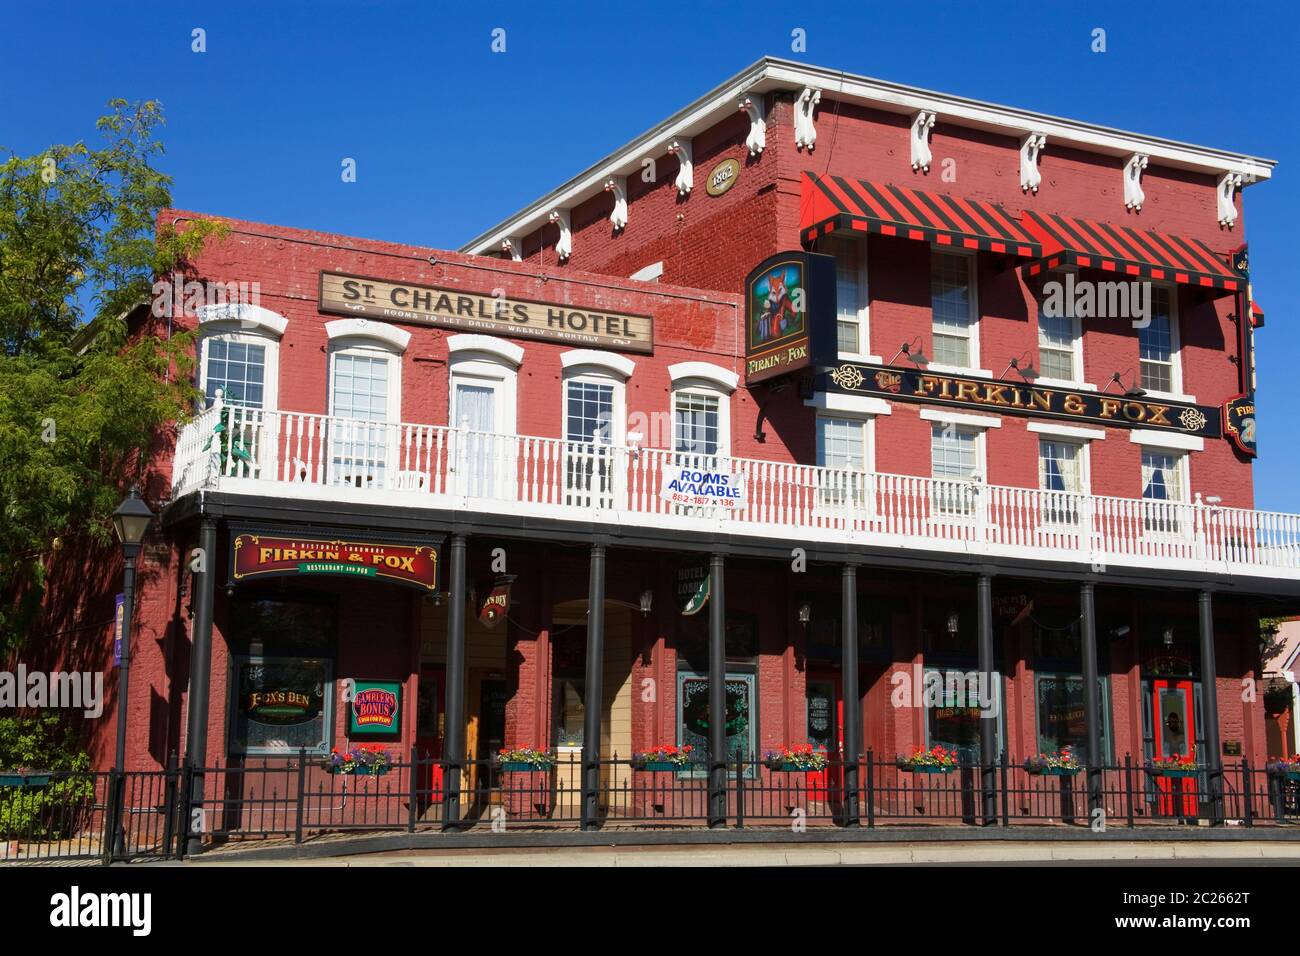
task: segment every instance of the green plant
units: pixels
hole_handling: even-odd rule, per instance
[[[0,770],[29,770],[52,771],[54,775],[48,786],[38,789],[0,786],[0,839],[58,839],[71,835],[85,819],[94,795],[94,779],[90,771],[90,758],[80,746],[73,726],[61,714],[43,714],[35,716],[12,716],[0,718]]]

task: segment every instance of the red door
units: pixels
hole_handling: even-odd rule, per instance
[[[444,693],[444,668],[440,665],[423,665],[420,670],[417,699],[416,748],[420,761],[435,760],[443,757],[443,743],[445,734]],[[442,768],[435,763],[422,770],[423,781],[418,782],[421,795],[420,803],[426,806],[441,799],[442,777]]]
[[[807,711],[807,741],[817,750],[824,749],[829,762],[827,769],[807,776],[808,787],[815,799],[838,805],[842,788],[842,756],[843,707],[840,676],[835,671],[809,675],[806,685]]]
[[[1194,754],[1196,737],[1193,683],[1190,679],[1156,679],[1152,684],[1154,721],[1153,746],[1156,758],[1167,758]],[[1156,780],[1159,814],[1194,818],[1198,815],[1196,777],[1174,778],[1160,776]]]

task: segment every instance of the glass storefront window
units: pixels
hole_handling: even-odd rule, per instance
[[[726,759],[730,765],[739,753],[742,760],[755,761],[757,754],[756,674],[728,673],[726,677]],[[677,676],[678,746],[690,745],[693,749],[692,760],[700,762],[697,766],[705,766],[710,759],[709,738],[711,722],[709,703],[709,677],[704,674],[682,671]],[[747,769],[747,777],[755,774],[755,767]],[[707,771],[695,770],[702,776]]]
[[[1087,751],[1087,729],[1084,713],[1083,677],[1078,674],[1050,674],[1040,673],[1035,676],[1038,737],[1039,753],[1053,753],[1069,747],[1081,761],[1085,759]],[[1110,760],[1110,711],[1107,680],[1103,677],[1098,677],[1101,722],[1102,759],[1106,761]]]
[[[554,696],[556,710],[555,721],[555,743],[557,747],[568,747],[579,748],[583,745],[584,737],[585,708],[584,701],[584,680],[580,677],[559,677],[555,679]]]
[[[232,752],[253,755],[284,755],[303,750],[324,755],[329,749],[332,708],[332,661],[320,658],[240,657],[235,659],[234,701],[230,743]]]
[[[940,745],[947,749],[957,751],[959,761],[972,764],[981,762],[980,726],[981,710],[978,685],[971,682],[977,671],[928,668],[925,673],[925,684],[927,688],[936,680],[944,687],[937,706],[926,706],[928,746]],[[1003,729],[1001,679],[996,677],[991,693],[991,707],[997,711],[997,725],[996,748],[1000,754]],[[997,753],[988,758],[996,761]]]

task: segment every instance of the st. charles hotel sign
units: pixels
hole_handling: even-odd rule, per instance
[[[1162,430],[1209,438],[1221,438],[1221,417],[1216,408],[1125,395],[1078,391],[1019,382],[962,377],[916,369],[906,369],[863,364],[843,364],[818,376],[818,390],[857,394],[872,394],[893,400],[985,410],[997,413],[1059,419],[1113,426]]]

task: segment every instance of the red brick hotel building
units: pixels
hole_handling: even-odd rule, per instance
[[[1190,751],[1199,768],[1185,816],[1222,817],[1243,761],[1259,769],[1265,755],[1258,617],[1294,609],[1300,594],[1300,517],[1252,510],[1254,333],[1264,316],[1249,294],[1243,189],[1272,175],[1272,161],[765,58],[454,252],[239,221],[194,264],[193,281],[258,284],[258,302],[177,310],[153,328],[195,328],[202,411],[176,431],[144,496],[162,517],[147,547],[135,615],[127,767],[160,768],[174,751],[198,767],[253,768],[368,742],[434,759],[425,805],[455,818],[501,802],[511,814],[610,820],[648,778],[677,793],[700,793],[700,818],[731,819],[737,785],[774,786],[766,752],[810,743],[833,762],[819,779],[837,820],[851,824],[886,810],[878,792],[897,755],[942,744],[975,769],[964,788],[991,800],[995,765],[1070,746],[1091,767],[1140,766]],[[531,799],[511,802],[509,774],[491,760],[503,746],[558,754],[558,766],[527,777]],[[637,769],[634,752],[691,743],[697,766],[662,776]],[[1168,810],[1167,782],[1139,773],[1128,813]],[[954,674],[983,679],[984,706],[955,694]],[[1107,777],[1096,776],[1094,800],[1109,806]],[[199,213],[167,213],[180,228]]]

